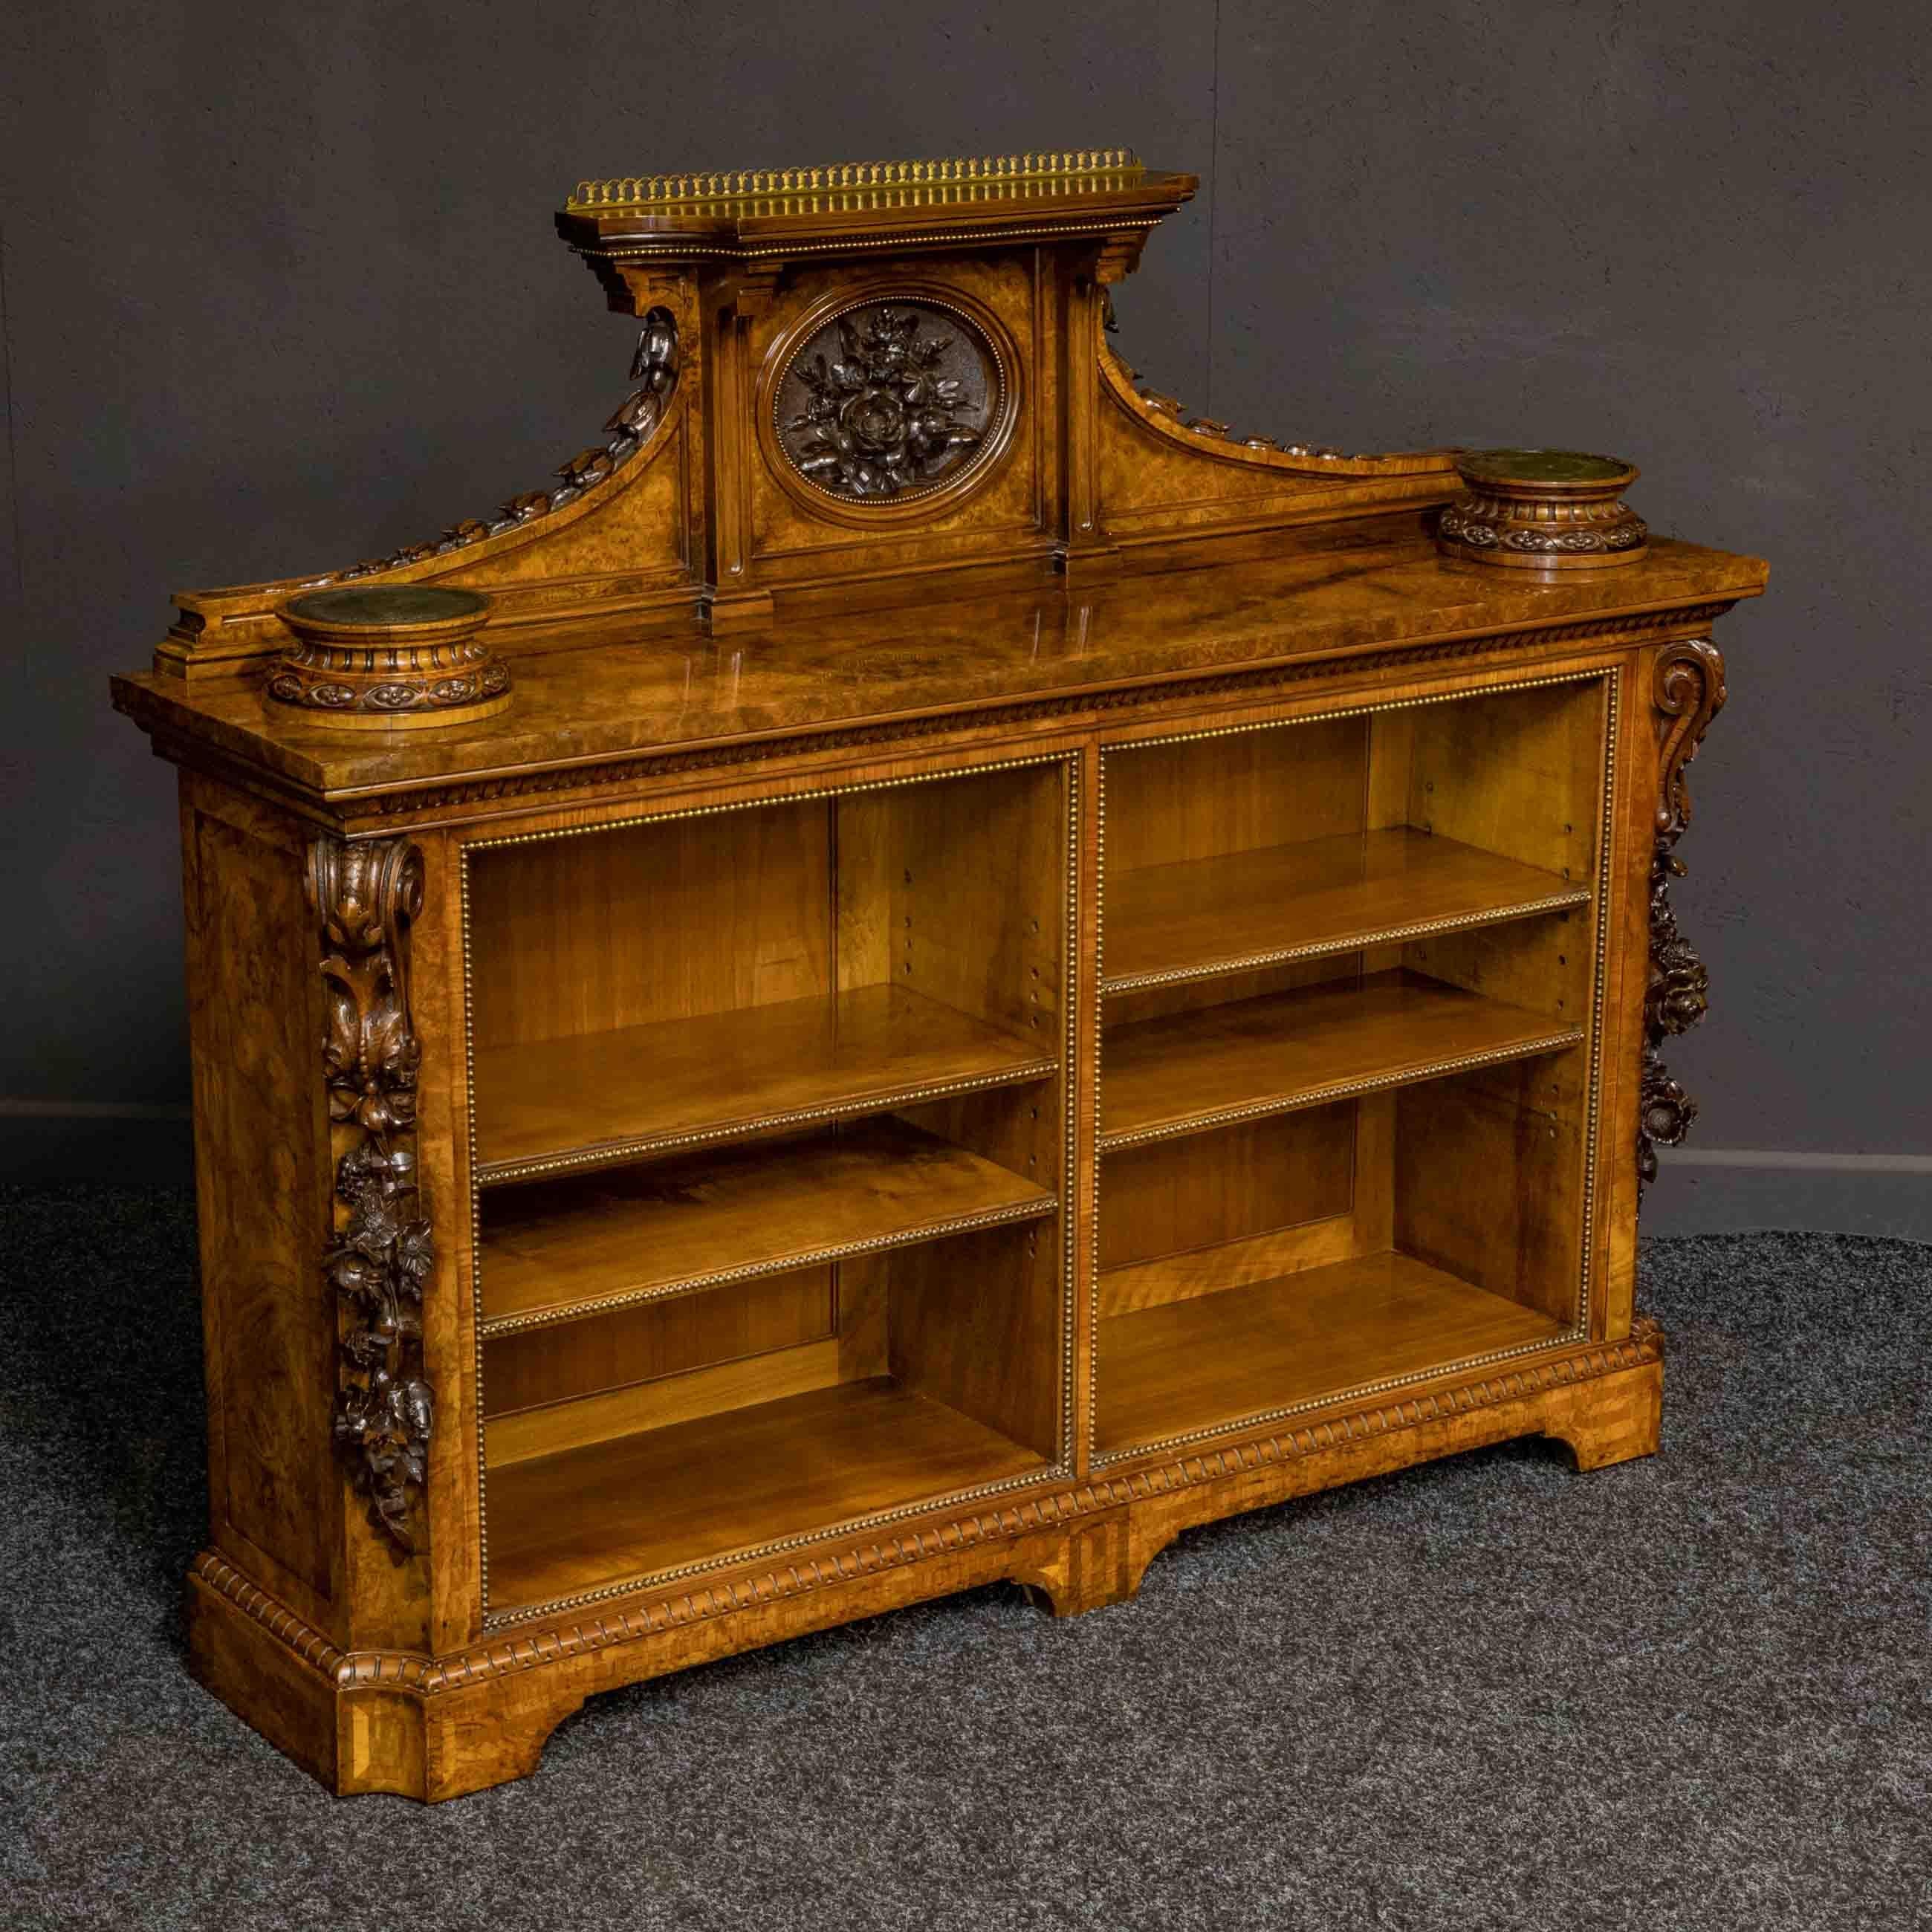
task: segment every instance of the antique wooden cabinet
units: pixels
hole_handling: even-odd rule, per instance
[[[1655,1142],[1678,1138],[1693,1109],[1656,1051],[1702,1011],[1704,975],[1670,907],[1689,759],[1725,692],[1712,621],[1765,581],[1759,562],[1646,536],[1613,462],[1534,452],[1354,457],[1232,433],[1141,388],[1109,345],[1110,290],[1194,182],[1108,152],[583,184],[558,223],[616,307],[642,319],[634,394],[556,482],[390,558],[296,580],[188,595],[150,672],[116,680],[115,700],[180,768],[208,1392],[211,1534],[190,1579],[194,1668],[218,1696],[334,1790],[447,1797],[530,1772],[555,1724],[596,1691],[991,1579],[1018,1580],[1066,1615],[1131,1598],[1150,1558],[1188,1526],[1502,1438],[1541,1432],[1593,1468],[1655,1448],[1661,1338],[1631,1307],[1638,1197]]]

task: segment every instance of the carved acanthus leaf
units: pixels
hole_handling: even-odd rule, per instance
[[[1674,849],[1690,822],[1692,806],[1685,770],[1726,696],[1721,654],[1707,640],[1682,640],[1664,646],[1654,663],[1652,698],[1659,721],[1658,788],[1649,890],[1649,956],[1646,998],[1637,1154],[1640,1186],[1647,1186],[1658,1174],[1656,1145],[1679,1144],[1697,1117],[1697,1102],[1669,1072],[1658,1052],[1664,1040],[1685,1033],[1702,1019],[1708,1008],[1708,972],[1695,950],[1680,932],[1670,895],[1670,882],[1685,871]]]
[[[433,1392],[422,1372],[421,1309],[434,1259],[433,1235],[417,1182],[414,1144],[419,1048],[411,1027],[407,995],[408,927],[422,910],[424,874],[419,849],[403,838],[347,845],[321,838],[311,848],[310,887],[321,932],[326,1015],[322,1056],[330,1120],[350,1136],[335,1166],[335,1195],[344,1211],[323,1256],[323,1276],[350,1318],[339,1343],[340,1365],[332,1440],[374,1525],[390,1540],[399,1561],[414,1551],[410,1495],[424,1486],[434,1418]]]

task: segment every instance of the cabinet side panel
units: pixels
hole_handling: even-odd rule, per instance
[[[328,1221],[316,944],[304,886],[302,842],[293,829],[241,801],[184,796],[192,1042],[202,1280],[211,1407],[211,1534],[216,1545],[300,1613],[327,1626],[340,1485],[330,1450],[334,1370],[333,1316],[318,1265]]]

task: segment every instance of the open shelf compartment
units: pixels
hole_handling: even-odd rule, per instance
[[[1020,1478],[1046,1469],[1046,1460],[959,1410],[882,1376],[848,1382],[516,1465],[493,1474],[490,1484],[490,1592],[493,1603],[538,1604],[768,1544],[807,1528],[862,1518],[917,1500]]]
[[[1107,752],[1093,1451],[1104,1462],[1558,1343],[1587,1320],[1586,1204],[1592,1147],[1600,853],[1608,719],[1604,681],[1591,678],[1196,738],[1112,747]]]
[[[1064,1201],[1070,1189],[1064,1083],[1070,920],[1068,766],[1040,763],[479,848],[468,856],[486,1599],[493,1621],[901,1510],[1022,1481],[1064,1466],[1070,1424],[1062,1408],[1070,1333]]]

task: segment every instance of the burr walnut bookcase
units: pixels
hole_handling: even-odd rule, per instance
[[[1724,693],[1711,623],[1765,581],[1759,562],[1646,536],[1611,461],[1535,452],[1356,456],[1235,434],[1142,386],[1111,347],[1112,290],[1194,181],[1100,153],[583,184],[558,226],[640,333],[631,397],[554,483],[388,558],[287,582],[186,595],[151,672],[116,680],[115,700],[180,769],[210,1430],[211,1537],[190,1576],[193,1667],[216,1694],[334,1790],[448,1797],[530,1772],[556,1724],[596,1691],[996,1578],[1018,1580],[1066,1615],[1130,1598],[1150,1558],[1189,1526],[1512,1436],[1560,1438],[1586,1469],[1652,1452],[1658,1436],[1661,1338],[1631,1307],[1640,1186],[1694,1111],[1657,1049],[1702,1012],[1704,976],[1669,904],[1690,758]]]

